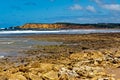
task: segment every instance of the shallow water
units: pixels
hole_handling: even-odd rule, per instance
[[[45,34],[82,34],[97,33],[114,33],[118,32],[116,33],[120,32],[120,29],[80,29],[74,30],[75,29],[71,30],[58,30],[42,31],[27,30],[21,31],[0,31],[0,56],[9,56],[13,55],[11,56],[22,55],[20,54],[16,54],[23,50],[29,49],[34,45],[59,45],[63,43],[61,42],[55,42],[41,41],[33,40],[26,38],[28,39],[24,38],[13,38],[10,36],[18,36],[16,37],[26,35],[26,36],[31,35],[42,34],[40,35]]]
[[[28,49],[29,49],[34,45],[58,45],[63,43],[59,42],[55,42],[41,41],[34,40],[23,38],[0,38],[0,56],[11,56],[22,55],[20,54],[16,54],[19,53],[21,51]]]

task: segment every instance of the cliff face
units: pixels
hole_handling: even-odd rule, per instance
[[[20,27],[20,28],[25,29],[57,29],[64,28],[66,26],[63,24],[25,24],[25,25]]]
[[[56,24],[41,24],[29,23],[31,24],[26,24],[22,26],[19,27],[22,29],[84,29],[95,28],[92,26],[85,26],[72,24],[61,24],[63,23],[59,24],[55,23]]]
[[[13,27],[16,29],[112,29],[113,28],[120,29],[120,24],[82,24],[68,23],[59,23],[47,24],[43,24],[33,23],[30,23],[26,24],[22,26]]]

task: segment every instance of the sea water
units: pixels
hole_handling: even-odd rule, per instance
[[[41,46],[50,45],[59,45],[63,43],[61,42],[56,42],[42,41],[35,40],[26,38],[14,38],[16,37],[12,38],[13,37],[6,38],[8,37],[4,38],[6,37],[1,37],[0,40],[0,58],[4,58],[4,56],[21,56],[24,54],[18,52],[23,52],[21,51],[30,49],[35,45],[43,45]]]
[[[54,42],[40,41],[28,39],[20,38],[13,38],[10,36],[20,36],[27,35],[25,36],[29,35],[40,34],[40,35],[45,34],[82,34],[97,33],[117,33],[115,32],[119,33],[120,31],[119,29],[75,29],[71,30],[55,30],[45,31],[41,31],[35,30],[37,31],[33,30],[22,30],[18,31],[20,30],[14,31],[0,31],[0,58],[4,58],[4,56],[8,56],[13,55],[11,56],[17,55],[17,53],[23,50],[25,50],[31,48],[31,46],[36,45],[58,45],[63,43],[59,42]]]
[[[113,33],[120,32],[120,29],[71,29],[69,30],[46,30],[42,31],[36,30],[23,30],[9,31],[0,31],[0,36],[8,35],[12,35],[10,36],[15,35],[24,35],[28,34],[26,35],[35,34],[83,34],[96,33]]]

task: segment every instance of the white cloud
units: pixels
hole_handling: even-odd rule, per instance
[[[120,11],[120,4],[106,4],[102,6],[104,8],[110,10],[116,11]]]
[[[98,4],[98,6],[104,9],[106,9],[112,11],[120,11],[120,4],[117,4],[115,0],[111,0],[107,1],[103,0],[90,0],[93,1]]]
[[[69,8],[72,10],[82,10],[83,9],[82,6],[81,6],[77,4],[74,5]]]
[[[101,0],[91,0],[93,1],[97,3],[97,4],[101,4],[102,3]]]
[[[96,12],[95,8],[94,7],[89,5],[89,6],[86,7],[87,10],[91,12]]]
[[[76,22],[87,23],[120,23],[120,18],[118,18],[120,15],[118,16],[112,15],[114,16],[109,16],[105,15],[107,16],[100,15],[96,17],[97,16],[92,16],[88,15],[88,17],[84,17],[84,16],[76,18],[77,19],[73,19],[71,20],[76,20]]]

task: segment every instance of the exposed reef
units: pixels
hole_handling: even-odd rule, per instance
[[[1,58],[0,63],[0,80],[48,80],[119,80],[120,78],[119,74],[120,70],[120,33],[109,33],[105,34],[95,34],[75,35],[40,35],[17,37],[18,38],[25,38],[34,39],[40,41],[52,41],[63,42],[63,44],[59,45],[50,45],[42,46],[38,44],[28,50],[23,51],[21,52],[25,54],[28,56],[21,57],[17,56],[13,57],[9,57]]]

